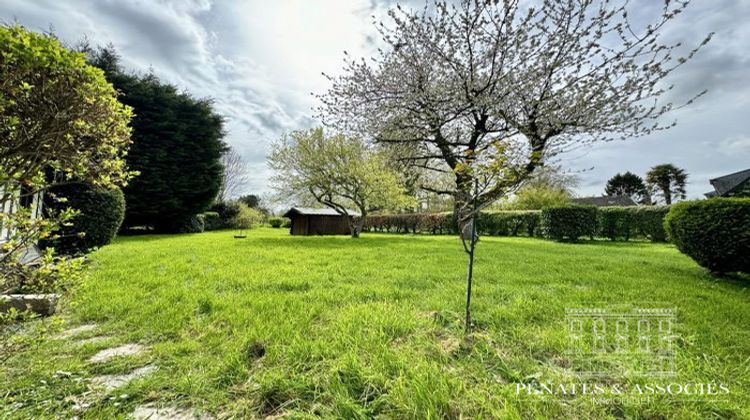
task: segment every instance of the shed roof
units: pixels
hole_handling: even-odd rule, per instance
[[[630,197],[626,196],[594,196],[590,197],[575,198],[571,201],[577,204],[593,205],[601,207],[616,206],[634,206],[637,204]]]
[[[333,216],[343,216],[335,210],[331,208],[317,208],[297,207],[293,207],[282,216],[287,217],[293,214],[306,215]],[[351,216],[355,216],[356,217],[360,216],[360,213],[350,209],[346,209],[347,213]]]
[[[741,171],[730,174],[716,178],[710,180],[710,182],[715,189],[717,194],[722,196],[744,182],[750,178],[750,168],[745,170]]]

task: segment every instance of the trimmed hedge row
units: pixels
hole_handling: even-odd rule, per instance
[[[750,273],[750,198],[714,198],[707,200],[683,202],[674,205],[663,222],[670,238],[680,251],[691,257],[700,265],[715,273],[741,272]]]
[[[477,221],[477,227],[480,235],[501,236],[517,236],[521,235],[528,236],[540,236],[540,211],[534,210],[526,211],[502,211],[481,213]]]
[[[670,206],[639,206],[637,207],[608,207],[598,208],[598,236],[604,237],[614,240],[628,240],[634,237],[647,238],[654,242],[662,242],[666,241],[666,233],[664,229],[664,219],[669,211]]]
[[[608,207],[600,208],[589,206],[561,206],[543,210],[482,212],[477,221],[477,227],[480,235],[497,236],[534,236],[560,240],[574,240],[581,237],[604,237],[614,240],[628,240],[632,238],[642,238],[661,243],[667,239],[663,226],[663,220],[669,210],[669,206]],[[368,215],[364,227],[365,231],[376,232],[442,234],[456,234],[451,213],[415,213],[411,214]]]
[[[593,239],[597,232],[597,207],[593,206],[573,205],[568,206],[559,206],[547,208],[541,211],[541,220],[540,222],[542,234],[545,238],[557,240],[570,240],[574,241],[583,236]]]

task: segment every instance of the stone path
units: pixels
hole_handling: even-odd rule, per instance
[[[56,335],[52,338],[61,340],[71,338],[82,334],[88,332],[95,330],[99,326],[95,324],[84,324],[64,331]]]
[[[191,410],[175,408],[176,407],[165,407],[159,408],[152,405],[144,405],[136,408],[134,412],[130,415],[137,420],[193,420],[197,419],[202,420],[208,420],[212,418],[204,414],[195,413]]]
[[[157,370],[157,366],[149,364],[145,366],[135,369],[128,373],[112,375],[102,375],[91,378],[90,383],[96,387],[103,388],[107,393],[118,388],[133,380],[142,378]]]
[[[95,376],[89,379],[90,390],[71,400],[75,402],[73,409],[79,412],[83,412],[96,402],[102,400],[114,391],[130,382],[147,376],[158,370],[158,365],[148,364],[125,373]],[[164,407],[159,407],[153,404],[147,404],[137,407],[130,417],[139,420],[211,420],[211,416],[194,412],[188,409],[168,406]],[[147,348],[141,344],[133,343],[129,343],[114,347],[101,350],[89,358],[88,362],[92,364],[102,364],[120,357],[135,356],[143,353]],[[70,340],[72,344],[81,346],[87,344],[101,342],[111,338],[111,336],[95,335],[85,338],[76,338],[79,336],[96,330],[99,326],[95,324],[84,324],[66,330],[51,338],[59,340]]]
[[[116,357],[120,357],[127,356],[137,355],[143,352],[144,347],[138,344],[127,344],[116,347],[102,350],[97,353],[89,359],[89,363],[98,363],[107,361]]]

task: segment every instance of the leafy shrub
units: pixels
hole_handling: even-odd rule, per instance
[[[283,217],[273,217],[269,218],[269,224],[274,228],[279,228],[283,226],[288,219]]]
[[[258,210],[249,207],[243,203],[239,203],[239,213],[229,222],[229,227],[236,229],[250,229],[259,224],[263,223],[264,215]]]
[[[240,210],[240,203],[236,202],[220,202],[214,204],[209,211],[218,213],[220,221],[219,220],[220,228],[227,228],[231,227],[232,220],[239,214]]]
[[[179,223],[168,229],[169,232],[182,233],[202,233],[205,229],[205,224],[204,219],[202,214],[191,216]]]
[[[208,211],[200,215],[204,222],[204,230],[209,231],[221,229],[223,226],[223,222],[218,212]]]
[[[368,231],[390,232],[401,233],[428,233],[435,234],[452,233],[455,229],[450,228],[452,227],[451,213],[409,213],[405,214],[375,215],[368,215],[363,228]]]
[[[640,206],[634,208],[636,223],[636,228],[639,235],[648,238],[654,242],[665,242],[667,238],[664,221],[666,216],[670,210],[670,205],[660,205],[656,206]]]
[[[664,218],[669,210],[669,206],[629,206],[625,207],[604,207],[598,209],[598,219],[599,235],[614,240],[622,239],[627,240],[634,237],[647,238],[654,242],[664,242],[666,239],[666,234],[663,226]]]
[[[597,214],[599,231],[599,235],[614,241],[620,239],[627,241],[635,234],[636,224],[636,213],[633,211],[634,207],[602,207],[597,210]]]
[[[708,200],[683,202],[673,205],[666,217],[664,224],[669,237],[679,250],[694,259],[697,263],[713,272],[721,273],[732,272],[750,272],[750,198],[716,198]]]
[[[541,211],[541,218],[540,222],[542,234],[545,238],[559,240],[576,240],[582,236],[587,236],[591,238],[596,234],[597,222],[597,208],[592,206],[571,205],[546,208]]]
[[[534,210],[502,211],[481,213],[477,221],[477,226],[480,234],[498,236],[516,236],[520,235],[533,236],[538,232],[540,217],[540,211]]]
[[[108,190],[83,183],[69,183],[52,187],[46,192],[44,207],[48,214],[55,214],[67,208],[78,210],[79,214],[74,217],[71,222],[63,226],[53,235],[52,239],[40,241],[40,246],[54,248],[57,253],[65,255],[78,255],[87,253],[96,248],[109,244],[115,236],[123,220],[125,213],[125,203],[124,196],[121,190],[115,189]]]

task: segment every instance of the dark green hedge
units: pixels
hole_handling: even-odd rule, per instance
[[[455,233],[455,228],[453,228],[452,215],[449,213],[410,213],[408,214],[372,215],[368,215],[363,226],[365,230],[373,232],[416,233],[445,234]]]
[[[64,226],[55,233],[56,238],[39,242],[41,247],[53,247],[57,253],[64,255],[78,255],[87,253],[96,248],[109,244],[115,236],[122,223],[125,213],[125,202],[123,192],[118,189],[109,190],[82,183],[72,183],[51,187],[45,194],[44,207],[47,212],[57,212],[67,208],[73,208],[80,212],[71,222],[71,226]]]
[[[596,236],[617,240],[627,240],[635,238],[649,239],[656,242],[666,241],[666,235],[663,225],[663,219],[669,210],[669,206],[643,206],[621,207],[562,206],[552,209],[547,228],[547,236],[542,233],[542,212],[538,210],[518,211],[483,211],[477,221],[478,230],[481,235],[498,236],[545,236],[549,238],[571,239],[571,235],[590,237]],[[415,213],[413,214],[378,215],[368,215],[364,230],[378,232],[444,234],[456,234],[451,213]],[[584,218],[568,217],[568,213],[577,214]]]
[[[289,219],[282,217],[270,217],[268,221],[271,227],[276,228],[280,228],[286,224],[289,220]]]
[[[540,224],[540,211],[536,210],[530,210],[526,211],[501,211],[481,213],[477,221],[478,230],[481,235],[500,236],[517,236],[521,235],[530,236],[538,236]]]
[[[707,200],[683,202],[673,205],[664,222],[665,228],[671,240],[679,250],[692,258],[700,265],[714,272],[720,273],[735,272],[750,272],[750,198],[716,198]]]
[[[197,215],[188,217],[188,218],[174,225],[170,225],[169,232],[180,233],[200,233],[204,232],[205,228],[205,224],[203,214],[199,214]]]
[[[570,205],[568,206],[559,206],[546,208],[541,211],[541,220],[540,222],[542,235],[546,238],[557,240],[570,240],[574,241],[583,236],[588,237],[593,239],[597,232],[597,208],[593,206]]]
[[[632,206],[628,207],[606,207],[598,208],[598,236],[604,237],[613,240],[628,240],[635,237],[643,238],[647,238],[655,242],[662,242],[666,241],[666,235],[663,225],[664,218],[669,210],[669,206]]]
[[[218,227],[213,227],[216,226],[212,224],[213,230],[218,229],[230,228],[234,219],[239,215],[241,208],[240,204],[236,202],[232,201],[233,202],[222,202],[214,204],[209,210],[218,214],[219,218]]]

